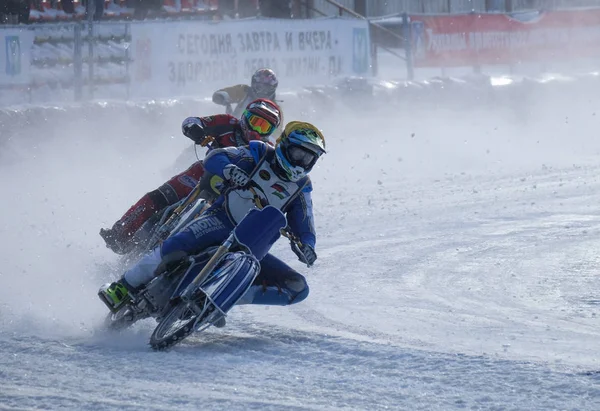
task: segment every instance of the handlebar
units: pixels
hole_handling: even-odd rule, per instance
[[[302,245],[303,245],[299,238],[294,234],[288,226],[280,230],[281,235],[289,239],[292,250],[299,258],[301,262],[305,264],[309,267],[311,266],[306,259],[302,250],[301,249]]]

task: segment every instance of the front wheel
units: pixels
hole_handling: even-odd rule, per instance
[[[209,327],[217,320],[221,318],[222,314],[205,295],[200,293],[197,297],[194,302],[187,302],[180,299],[174,303],[172,307],[167,314],[162,317],[150,338],[150,344],[153,349],[158,350],[165,350],[180,342],[194,332],[201,331]]]
[[[160,321],[150,338],[150,344],[153,349],[158,350],[165,350],[176,344],[191,334],[194,330],[194,325],[198,316],[190,304],[184,301],[179,301]]]

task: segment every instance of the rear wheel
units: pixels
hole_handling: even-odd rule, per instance
[[[129,327],[141,318],[135,316],[134,312],[129,305],[124,306],[118,311],[114,313],[112,312],[108,313],[105,319],[105,326],[110,330],[115,331],[119,331],[125,329]]]

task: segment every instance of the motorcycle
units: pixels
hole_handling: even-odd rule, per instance
[[[143,318],[154,317],[158,323],[151,336],[149,343],[154,350],[165,350],[180,342],[194,332],[199,332],[222,320],[228,312],[246,293],[260,271],[260,261],[269,251],[272,245],[283,235],[289,238],[292,244],[299,251],[301,244],[287,228],[287,219],[280,210],[271,206],[267,206],[261,209],[251,209],[219,247],[213,247],[191,256],[176,256],[169,261],[163,261],[157,270],[158,274],[142,290],[109,313],[107,320],[110,329],[123,329]]]

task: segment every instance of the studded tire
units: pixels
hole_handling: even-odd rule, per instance
[[[160,321],[150,338],[150,345],[155,350],[167,350],[181,341],[194,332],[194,326],[198,315],[183,301],[179,301]]]

